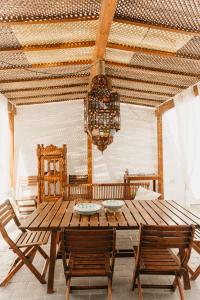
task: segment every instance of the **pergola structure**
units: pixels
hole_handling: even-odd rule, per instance
[[[26,0],[19,1],[9,0],[0,7],[1,48],[0,67],[0,90],[8,99],[10,103],[10,119],[13,149],[14,114],[17,106],[24,105],[82,99],[86,97],[92,77],[97,73],[98,61],[104,59],[105,63],[106,75],[111,78],[113,87],[120,95],[121,102],[152,107],[156,109],[158,133],[158,161],[159,191],[163,193],[162,125],[162,113],[174,106],[173,96],[189,86],[193,85],[199,80],[200,64],[200,17],[200,6],[198,0],[179,0],[175,1],[171,0],[162,1],[158,0],[78,0],[60,1],[40,0],[36,1]],[[92,182],[92,144],[88,139],[88,170],[89,182]],[[198,94],[197,86],[194,86],[194,92]]]

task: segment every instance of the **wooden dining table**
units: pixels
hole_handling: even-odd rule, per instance
[[[200,228],[200,216],[193,211],[182,206],[175,201],[157,200],[125,200],[125,204],[119,212],[111,213],[103,209],[98,213],[91,216],[77,214],[73,209],[74,205],[79,201],[60,201],[54,202],[44,202],[38,206],[36,210],[26,219],[21,222],[21,228],[33,231],[51,231],[50,256],[50,261],[47,286],[47,293],[53,293],[54,277],[57,249],[58,233],[63,229],[91,229],[116,228],[117,230],[138,229],[140,224],[157,225],[188,225],[193,224],[196,228]],[[95,203],[101,203],[101,201],[95,201]]]

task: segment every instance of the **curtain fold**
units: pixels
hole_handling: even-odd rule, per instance
[[[4,96],[0,94],[0,202],[4,201],[6,199],[10,196],[11,191],[10,180],[10,132],[9,125],[8,106],[8,102],[5,96]]]
[[[166,188],[167,193],[166,198],[170,198],[173,199],[174,190],[178,201],[189,207],[191,204],[200,203],[200,191],[199,187],[200,175],[200,104],[200,96],[194,96],[193,87],[191,87],[174,97],[175,107],[164,115],[164,138],[168,140],[168,142],[164,141],[164,157],[165,161],[164,165]]]

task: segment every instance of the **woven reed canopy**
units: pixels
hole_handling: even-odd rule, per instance
[[[56,1],[46,0],[1,0],[0,12],[0,91],[7,96],[10,102],[16,105],[84,99],[86,97],[91,79],[91,71],[99,57],[95,55],[101,47],[101,42],[105,42],[105,50],[102,55],[106,63],[106,75],[110,77],[112,81],[113,89],[119,93],[121,102],[155,107],[168,100],[185,88],[200,80],[200,0],[106,0],[60,0]],[[106,13],[109,25],[106,29],[102,30],[100,21]],[[114,9],[113,16],[109,17],[110,9]],[[103,9],[103,5],[107,5],[107,9]]]

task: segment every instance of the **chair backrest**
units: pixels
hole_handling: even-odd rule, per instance
[[[165,226],[149,225],[141,225],[140,230],[140,245],[141,249],[145,248],[156,249],[160,249],[175,248],[182,249],[191,248],[191,246],[194,236],[194,226],[190,225]]]
[[[91,253],[91,254],[96,253],[106,253],[110,252],[114,253],[115,251],[116,233],[115,229],[109,229],[105,230],[66,230],[62,232],[62,248],[64,252],[71,253],[71,254],[76,253],[83,253],[81,254],[88,253],[86,254]]]
[[[11,220],[14,220],[15,223],[18,227],[20,224],[20,223],[17,217],[11,204],[9,200],[7,200],[1,204],[0,207],[0,232],[2,227],[4,228]]]

